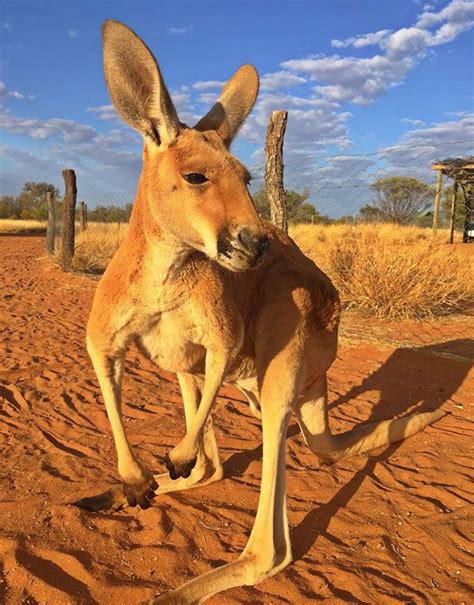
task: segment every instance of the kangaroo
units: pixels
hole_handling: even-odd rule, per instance
[[[424,413],[359,427],[333,436],[328,425],[326,372],[336,356],[340,303],[337,291],[328,278],[287,235],[259,217],[248,190],[249,171],[228,151],[232,141],[256,101],[259,83],[256,68],[244,64],[225,85],[222,94],[210,111],[192,128],[180,122],[158,66],[149,48],[130,28],[111,19],[103,27],[105,79],[114,106],[123,119],[144,136],[143,167],[127,234],[97,287],[87,329],[87,347],[97,375],[114,438],[122,487],[111,490],[106,498],[88,498],[80,503],[90,509],[135,505],[147,508],[157,494],[208,484],[221,479],[223,474],[210,414],[219,388],[224,382],[236,385],[245,394],[255,414],[261,418],[263,435],[263,465],[260,496],[255,521],[247,545],[238,560],[211,571],[151,601],[155,603],[199,603],[215,593],[240,585],[253,585],[285,568],[292,560],[286,505],[285,468],[285,437],[290,416],[295,415],[308,445],[320,460],[329,462],[406,438],[443,416],[443,412]],[[127,440],[121,416],[121,387],[125,352],[133,342],[161,368],[176,373],[182,393],[187,433],[165,460],[169,472],[155,476],[137,459]]]

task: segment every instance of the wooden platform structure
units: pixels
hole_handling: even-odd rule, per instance
[[[469,223],[474,221],[474,155],[466,158],[449,158],[445,160],[440,160],[432,165],[432,169],[438,171],[437,183],[435,192],[433,222],[433,235],[436,235],[438,225],[439,209],[442,186],[442,179],[443,175],[454,180],[454,184],[450,212],[450,237],[449,242],[453,243],[454,235],[456,204],[460,185],[463,193],[465,206],[465,210],[463,234],[463,242],[467,243],[469,241],[468,232]]]

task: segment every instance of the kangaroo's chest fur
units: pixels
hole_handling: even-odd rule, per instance
[[[205,344],[207,339],[202,326],[198,325],[189,315],[186,308],[181,308],[160,314],[158,318],[143,328],[139,334],[135,337],[135,341],[140,350],[151,359],[162,369],[173,372],[198,373],[204,373],[204,369],[206,349]]]
[[[130,324],[124,328],[128,334],[127,341],[135,341],[139,349],[162,369],[173,372],[204,374],[207,351],[222,353],[229,361],[229,370],[235,366],[235,360],[242,357],[241,353],[245,335],[243,311],[235,303],[234,287],[230,278],[218,267],[206,260],[190,263],[180,279],[159,289],[150,286],[146,291],[141,286],[142,298],[133,300]]]

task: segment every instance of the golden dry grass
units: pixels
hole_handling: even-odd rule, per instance
[[[82,233],[76,228],[75,253],[72,263],[72,268],[74,271],[91,273],[102,273],[118,248],[126,232],[128,224],[104,223],[88,223],[87,229]],[[56,243],[56,258],[59,262],[60,246],[59,237]]]
[[[390,319],[411,319],[442,316],[464,310],[474,302],[473,286],[474,258],[466,246],[446,246],[448,235],[446,230],[439,230],[437,239],[433,243],[431,230],[412,226],[406,227],[385,224],[381,225],[370,224],[353,227],[348,225],[298,225],[290,228],[290,234],[305,254],[311,258],[331,277],[339,291],[345,307],[356,309],[368,315]],[[90,223],[86,231],[78,234],[76,241],[76,252],[73,262],[73,270],[98,273],[103,271],[126,233],[126,225]]]
[[[474,303],[474,257],[465,246],[453,247],[445,244],[448,238],[447,230],[440,230],[434,242],[430,230],[411,226],[382,225],[359,225],[355,227],[344,225],[316,226],[312,225],[299,225],[292,228],[290,233],[305,254],[311,258],[331,277],[339,291],[345,307],[356,309],[368,315],[389,319],[420,319],[447,315],[465,310]]]
[[[42,232],[46,230],[46,222],[40,221],[28,220],[0,219],[0,233],[7,233],[38,232]]]

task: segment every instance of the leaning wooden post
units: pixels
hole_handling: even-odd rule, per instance
[[[81,231],[84,231],[87,227],[87,207],[85,201],[81,201],[80,204],[80,225]]]
[[[464,198],[465,210],[464,220],[463,237],[463,243],[468,243],[470,240],[469,231],[472,220],[472,216],[474,197],[474,184],[462,182],[462,186]]]
[[[437,182],[434,201],[433,227],[433,239],[436,237],[438,225],[439,211],[441,193],[442,185],[442,170],[438,169]]]
[[[61,172],[65,183],[64,207],[63,214],[62,241],[62,256],[61,263],[64,270],[69,270],[71,266],[71,262],[74,255],[75,235],[75,210],[77,194],[76,177],[74,170],[70,169],[66,169]]]
[[[454,182],[452,198],[451,204],[450,215],[450,232],[449,243],[452,244],[454,240],[455,219],[457,200],[458,187],[459,183],[456,179]]]
[[[46,235],[46,249],[49,254],[53,254],[55,246],[56,215],[55,209],[55,199],[53,191],[47,191],[46,197],[47,201],[48,213],[48,219]]]
[[[287,111],[274,111],[271,115],[268,125],[266,137],[266,155],[265,182],[266,196],[270,206],[271,222],[284,231],[288,232],[288,221],[283,176],[283,147],[284,137],[288,115]]]

